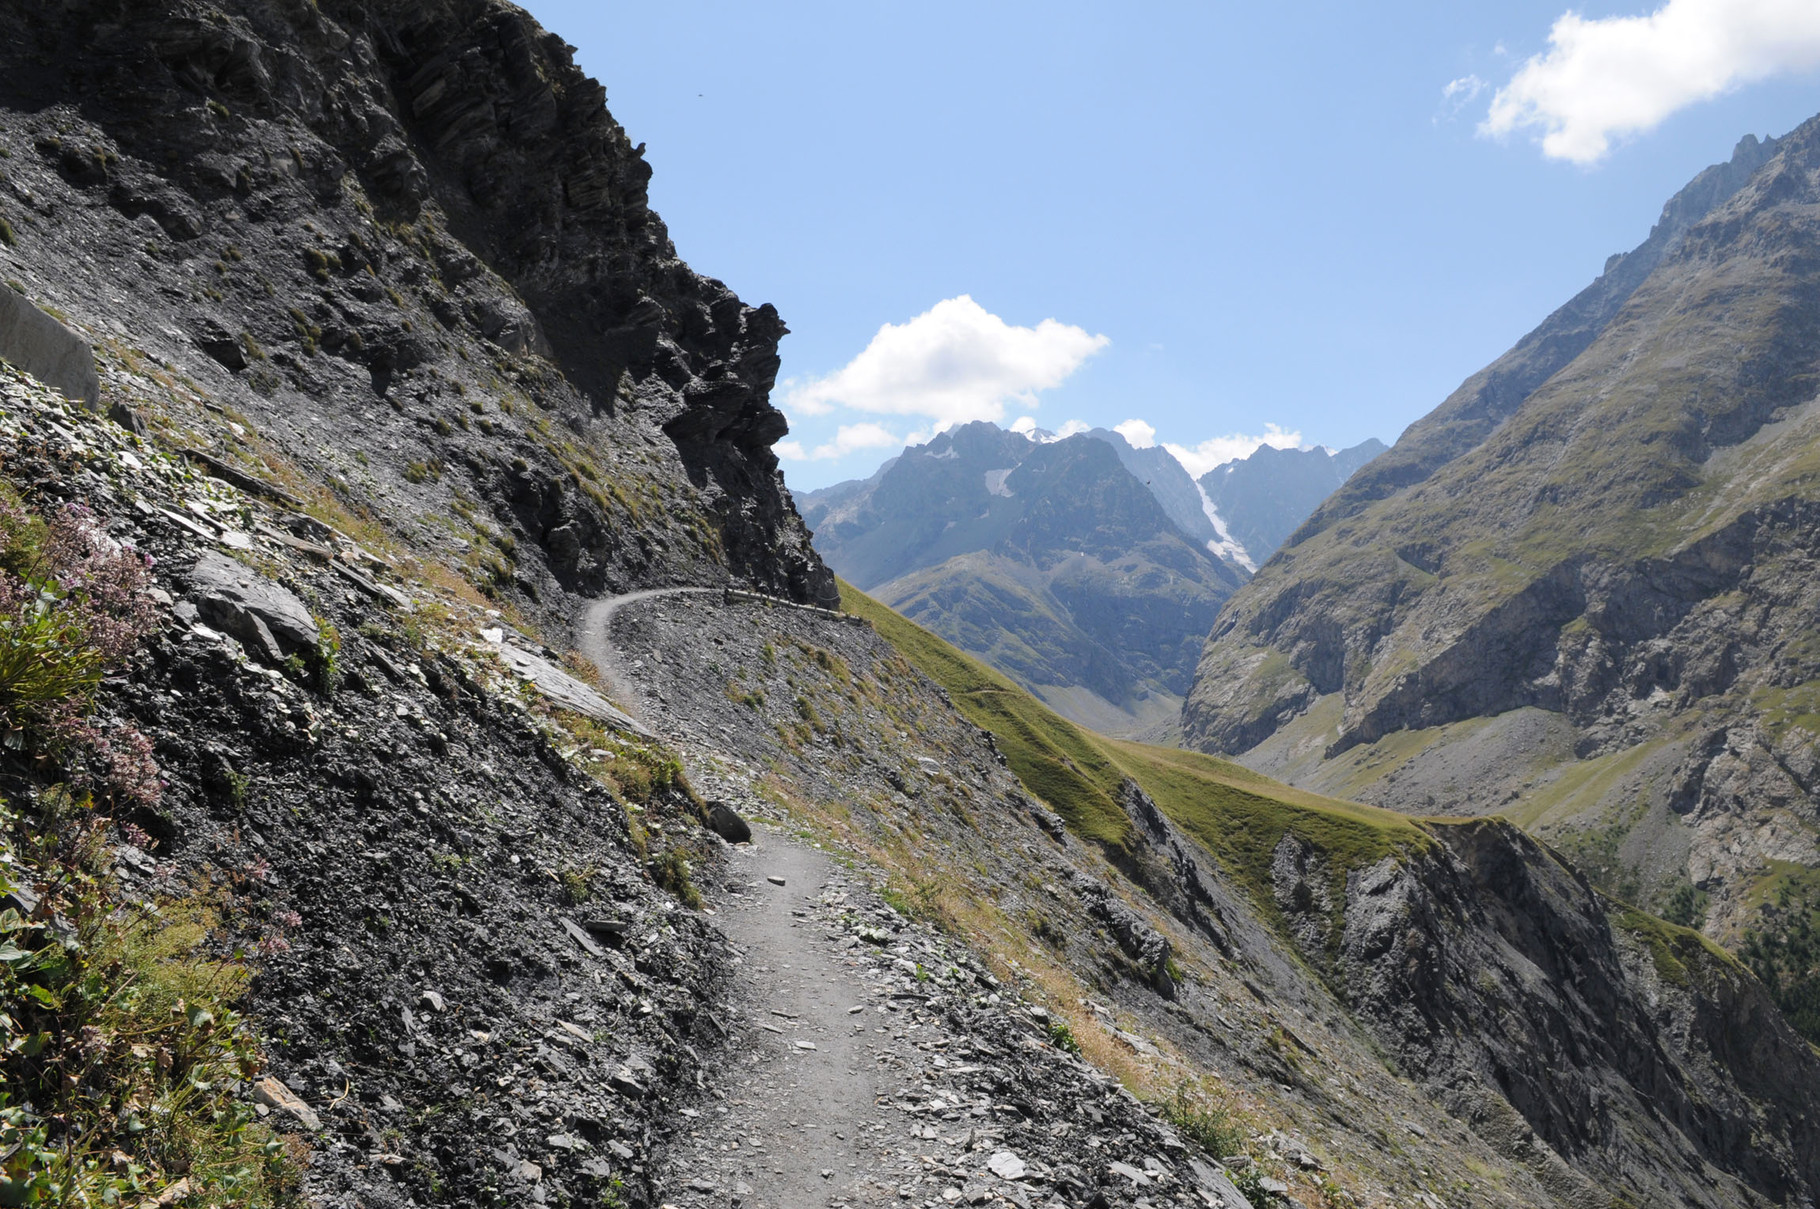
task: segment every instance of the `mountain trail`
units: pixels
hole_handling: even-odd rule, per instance
[[[778,829],[759,825],[752,846],[737,848],[728,860],[726,891],[715,896],[719,924],[739,955],[728,1005],[730,1044],[714,1091],[720,1102],[690,1120],[690,1129],[678,1137],[667,1167],[666,1203],[682,1206],[731,1203],[760,1208],[881,1203],[899,1199],[888,1163],[909,1140],[888,1118],[901,1115],[879,1103],[884,1086],[879,1072],[899,1067],[913,1050],[897,1014],[866,979],[874,964],[840,925],[839,911],[852,888],[831,858]]]
[[[753,820],[753,838],[697,872],[714,921],[733,949],[729,976],[711,1010],[723,1040],[704,1060],[703,1094],[678,1112],[653,1174],[660,1205],[675,1209],[792,1209],[882,1206],[1215,1205],[1243,1209],[1243,1199],[1208,1165],[1188,1161],[1183,1144],[1112,1079],[1053,1043],[1049,1015],[1008,991],[965,946],[903,916],[886,903],[865,873],[763,818]],[[731,755],[671,714],[657,676],[639,670],[678,664],[752,622],[736,610],[685,604],[689,618],[663,646],[615,643],[614,625],[653,620],[637,603],[668,613],[658,598],[720,593],[721,589],[656,589],[597,601],[585,613],[579,641],[626,707],[672,739],[704,796],[729,799],[754,816],[768,808],[749,788],[712,771]],[[827,610],[793,605],[807,625],[836,624]],[[791,604],[738,592],[744,603]]]

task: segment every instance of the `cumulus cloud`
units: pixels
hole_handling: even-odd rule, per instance
[[[1114,426],[1112,430],[1122,435],[1131,446],[1138,449],[1150,448],[1155,444],[1156,428],[1141,419],[1133,418]]]
[[[1496,92],[1479,132],[1496,137],[1527,129],[1539,131],[1545,156],[1592,165],[1607,154],[1613,140],[1648,131],[1678,110],[1757,80],[1820,67],[1820,5],[1811,0],[1669,0],[1648,16],[1588,19],[1570,10],[1555,21],[1549,35],[1549,50],[1528,60],[1507,85]]]
[[[778,456],[786,461],[814,461],[835,459],[861,450],[887,448],[904,445],[905,439],[896,436],[881,425],[867,422],[839,427],[832,441],[807,449],[798,441],[782,441],[772,447]]]
[[[1263,445],[1286,449],[1305,448],[1300,431],[1286,431],[1276,424],[1268,423],[1262,435],[1234,434],[1209,438],[1194,446],[1164,444],[1166,448],[1194,478],[1198,478],[1215,467],[1228,461],[1247,457]]]
[[[785,409],[806,415],[825,415],[838,406],[866,413],[926,416],[937,430],[976,420],[1000,421],[1008,402],[1034,407],[1039,393],[1059,385],[1110,340],[1051,318],[1030,327],[1012,325],[984,309],[967,294],[942,301],[903,324],[884,324],[864,350],[843,368],[821,378],[792,386],[785,395]]]

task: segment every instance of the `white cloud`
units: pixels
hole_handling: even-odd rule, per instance
[[[1112,430],[1123,436],[1132,447],[1139,449],[1150,448],[1155,444],[1156,428],[1143,420],[1133,418],[1114,426]]]
[[[1544,155],[1581,164],[1595,163],[1608,153],[1613,139],[1646,132],[1678,110],[1760,79],[1820,67],[1820,5],[1811,0],[1669,0],[1648,16],[1588,19],[1571,10],[1556,20],[1550,32],[1548,52],[1530,58],[1494,97],[1479,132],[1499,137],[1521,129],[1538,129]]]
[[[1489,85],[1474,73],[1450,81],[1443,89],[1443,99],[1451,113],[1475,100]]]
[[[1062,424],[1058,430],[1053,431],[1039,428],[1033,417],[1026,415],[1019,417],[1008,427],[1008,431],[1024,436],[1030,440],[1040,443],[1054,443],[1078,434],[1091,431],[1093,426],[1078,419],[1071,419]]]
[[[781,441],[772,447],[780,458],[790,461],[810,461],[836,459],[861,450],[901,446],[906,442],[879,424],[867,423],[839,426],[833,441],[806,450],[799,441]]]
[[[884,324],[866,347],[848,365],[824,377],[794,386],[786,393],[785,408],[808,415],[824,415],[838,406],[865,413],[925,416],[938,430],[974,420],[1000,420],[1009,401],[1033,408],[1040,392],[1058,385],[1110,340],[1051,318],[1031,327],[1014,326],[985,310],[967,294],[943,301],[903,324]]]
[[[1262,435],[1234,434],[1210,438],[1192,447],[1165,443],[1165,447],[1195,479],[1224,462],[1246,457],[1264,445],[1286,449],[1304,448],[1302,434],[1298,431],[1286,431],[1276,424],[1268,422]]]

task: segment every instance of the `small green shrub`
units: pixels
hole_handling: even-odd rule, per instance
[[[222,783],[226,789],[229,802],[237,812],[243,811],[247,805],[252,782],[251,777],[236,770],[230,766],[224,766],[222,770]]]
[[[45,519],[32,516],[16,498],[0,495],[0,741],[13,750],[33,750],[69,769],[78,788],[148,805],[157,800],[158,785],[147,739],[129,726],[104,735],[88,721],[92,695],[105,671],[124,662],[157,620],[146,590],[151,582],[146,560],[130,548],[115,545],[89,510],[69,504]]]
[[[1222,1090],[1212,1090],[1205,1083],[1183,1080],[1160,1106],[1163,1115],[1182,1138],[1198,1146],[1212,1157],[1220,1158],[1241,1153],[1246,1140],[1246,1132],[1234,1113],[1230,1099]]]
[[[1230,1181],[1255,1209],[1265,1209],[1281,1200],[1278,1194],[1265,1188],[1262,1183],[1265,1174],[1261,1167],[1254,1163],[1229,1173]]]
[[[1047,1029],[1050,1043],[1064,1052],[1078,1056],[1082,1052],[1079,1044],[1067,1022],[1059,1018],[1051,1018]]]
[[[681,851],[672,847],[651,860],[649,867],[653,881],[689,909],[699,909],[703,902],[702,896],[692,881],[692,871],[690,863]]]
[[[570,866],[563,869],[559,876],[562,896],[565,903],[572,906],[578,906],[588,901],[593,897],[592,880],[596,870],[591,867],[578,867]]]

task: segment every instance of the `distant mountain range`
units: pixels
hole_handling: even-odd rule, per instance
[[[1321,447],[1310,449],[1281,449],[1263,445],[1247,458],[1230,461],[1214,468],[1197,481],[1209,512],[1222,518],[1229,540],[1254,570],[1279,549],[1323,501],[1345,484],[1352,474],[1387,450],[1387,446],[1375,438],[1336,453]]]
[[[842,577],[1005,671],[1066,716],[1107,733],[1172,734],[1205,635],[1224,601],[1345,476],[1384,447],[1374,441],[1341,453],[1265,449],[1194,479],[1164,447],[1137,448],[1105,428],[1060,439],[1040,431],[1025,436],[982,422],[955,428],[885,463],[872,477],[796,495],[822,558]]]

